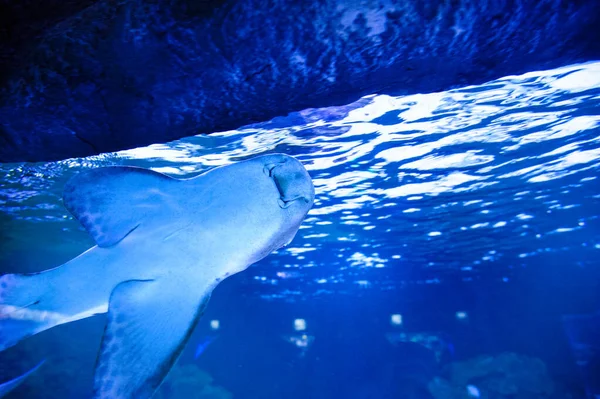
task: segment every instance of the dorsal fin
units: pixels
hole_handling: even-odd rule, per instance
[[[141,224],[143,220],[152,215],[157,213],[160,209],[173,204],[168,187],[178,181],[166,175],[146,169],[126,166],[117,166],[94,169],[79,173],[68,181],[63,191],[63,201],[65,206],[80,222],[94,239],[99,246],[104,247],[115,245]]]

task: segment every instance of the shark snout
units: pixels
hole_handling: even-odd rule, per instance
[[[272,178],[279,192],[280,196],[278,200],[279,206],[284,209],[289,207],[292,203],[299,202],[306,204],[307,208],[311,207],[314,200],[314,187],[311,179],[308,173],[302,164],[294,158],[283,154],[272,155],[273,158],[268,160],[265,164],[263,170],[268,177]]]

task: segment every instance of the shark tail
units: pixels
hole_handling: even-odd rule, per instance
[[[8,274],[0,276],[0,351],[13,346],[25,338],[59,324],[65,323],[66,316],[48,310],[52,305],[43,299],[52,291],[52,280],[48,278],[50,271],[30,275],[16,274]]]

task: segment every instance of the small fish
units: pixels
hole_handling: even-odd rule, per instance
[[[218,338],[217,336],[207,336],[201,341],[197,345],[195,353],[194,358],[195,359],[199,358],[201,354],[205,351],[208,346]]]
[[[44,360],[38,364],[34,367],[25,373],[11,380],[4,383],[0,384],[0,398],[5,396],[16,388],[23,383],[26,378],[37,370],[44,362]]]

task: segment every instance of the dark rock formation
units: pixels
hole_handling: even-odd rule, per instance
[[[4,0],[0,10],[0,162],[37,161],[88,155],[167,141],[190,135],[231,129],[309,107],[339,105],[373,93],[396,94],[444,90],[455,86],[478,83],[506,75],[600,58],[600,7],[596,0],[511,0],[501,1],[441,0],[370,1],[326,0],[305,2],[288,0],[211,0],[101,0]]]

